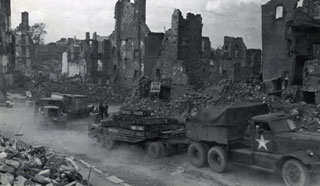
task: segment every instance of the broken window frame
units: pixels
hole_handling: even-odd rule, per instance
[[[277,5],[275,8],[275,18],[276,20],[280,20],[284,19],[284,6],[282,5]]]
[[[295,8],[302,8],[303,7],[304,3],[305,0],[297,0]]]

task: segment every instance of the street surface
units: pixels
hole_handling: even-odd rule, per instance
[[[214,173],[208,168],[196,168],[189,164],[186,153],[183,153],[162,159],[156,160],[149,158],[142,147],[127,144],[123,144],[111,151],[104,149],[93,139],[87,137],[87,127],[94,119],[93,117],[80,120],[76,120],[69,123],[67,129],[64,130],[45,128],[34,122],[33,115],[33,108],[19,105],[15,105],[15,108],[8,109],[6,108],[0,108],[0,130],[3,135],[13,136],[18,133],[24,136],[18,137],[28,143],[33,144],[44,145],[60,153],[76,157],[78,159],[84,160],[98,169],[104,172],[104,174],[111,176],[115,175],[126,183],[136,186],[271,186],[277,186],[284,185],[279,175],[272,175],[233,165],[229,166],[228,172],[221,174]],[[125,185],[122,183],[116,184],[103,176],[93,173],[91,179],[96,186],[104,186]],[[110,106],[110,112],[115,112],[120,107]],[[84,178],[88,172],[84,166]],[[318,178],[315,182],[320,183]]]

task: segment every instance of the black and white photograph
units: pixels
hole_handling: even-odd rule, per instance
[[[320,185],[320,0],[0,0],[0,186],[315,186]]]

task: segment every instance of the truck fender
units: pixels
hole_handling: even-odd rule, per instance
[[[307,151],[297,151],[290,154],[284,156],[280,158],[280,159],[277,164],[277,169],[278,171],[281,170],[282,167],[285,162],[290,159],[295,159],[299,161],[308,167],[314,163],[317,162],[317,158],[318,157],[309,155]]]

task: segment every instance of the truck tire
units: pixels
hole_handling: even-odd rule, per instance
[[[222,147],[216,146],[211,148],[208,153],[208,163],[211,169],[216,172],[221,173],[225,171],[226,169],[227,161],[227,157],[226,152]]]
[[[96,137],[97,143],[101,143],[102,141],[102,136],[100,134],[96,135]]]
[[[310,184],[310,175],[305,165],[298,161],[293,159],[289,160],[287,160],[284,164],[282,168],[282,177],[284,181],[287,186],[309,186]]]
[[[165,155],[165,148],[162,142],[153,142],[149,144],[147,149],[148,153],[149,156],[155,159],[163,158]]]
[[[188,154],[189,160],[191,164],[197,167],[203,167],[207,165],[207,151],[208,151],[205,145],[199,142],[194,142],[190,144],[188,150]]]
[[[102,142],[102,146],[105,148],[106,148],[110,150],[114,148],[117,142],[117,141],[112,139],[109,137],[104,137]]]

